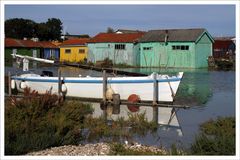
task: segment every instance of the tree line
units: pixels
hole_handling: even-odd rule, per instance
[[[48,22],[36,23],[35,21],[27,19],[19,18],[12,18],[14,19],[9,19],[5,21],[5,36],[9,38],[23,39],[24,38],[31,38],[35,37],[39,38],[39,40],[43,41],[43,40],[47,41],[52,40],[61,40],[62,28],[63,28],[61,20],[56,18],[50,18],[46,21]]]

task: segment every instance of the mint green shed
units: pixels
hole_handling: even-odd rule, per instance
[[[94,63],[98,62],[96,61],[101,61],[107,58],[111,60],[112,60],[113,64],[124,64],[134,66],[139,65],[139,58],[140,58],[138,53],[139,51],[139,44],[127,43],[89,43],[88,46],[88,60]],[[122,48],[116,49],[118,46],[122,46]]]
[[[124,64],[134,66],[139,66],[140,64],[140,56],[139,52],[140,48],[140,44],[138,43],[138,39],[144,34],[143,32],[140,32],[136,33],[124,33],[120,34],[114,33],[100,33],[88,41],[88,61],[95,63],[98,61],[101,61],[107,58],[111,60],[112,60],[113,64]]]
[[[214,41],[210,34],[204,29],[172,29],[170,30],[152,30],[146,33],[139,41],[140,42],[139,63],[141,67],[160,67],[181,68],[203,68],[208,67],[208,57],[212,55],[212,45]]]

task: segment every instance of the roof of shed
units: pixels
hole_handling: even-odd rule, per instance
[[[96,36],[91,39],[90,39],[88,43],[102,43],[106,42],[119,43],[130,43],[137,42],[139,38],[143,36],[144,33],[142,32],[138,32],[140,33],[128,33],[126,34],[122,33],[124,34],[108,33],[100,33],[96,35]]]
[[[116,31],[115,32],[129,33],[133,33],[146,32],[144,31],[136,30],[126,29],[119,29]]]
[[[182,41],[195,42],[206,30],[202,28],[198,29],[173,29],[155,30],[151,30],[146,33],[139,41],[142,42],[164,42],[165,40],[165,36],[168,35],[168,37],[167,41],[178,42],[178,41]]]
[[[50,42],[46,41],[40,41],[36,42],[31,40],[22,40],[10,38],[5,38],[5,47],[13,47],[28,48],[58,48],[58,47]]]
[[[44,48],[57,48],[59,47],[51,42],[45,41],[40,41],[38,42],[41,47]]]
[[[89,38],[73,38],[75,39],[70,39],[65,41],[61,44],[58,46],[73,46],[82,45],[86,45],[86,44],[89,40]]]

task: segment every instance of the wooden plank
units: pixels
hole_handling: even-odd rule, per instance
[[[151,101],[142,101],[138,103],[132,103],[125,100],[120,100],[120,105],[133,105],[140,106],[153,107],[153,103],[152,105]],[[102,101],[102,99],[92,98],[87,98],[71,97],[66,97],[67,100],[78,100],[83,102],[92,103],[90,102],[95,103],[101,103]],[[179,108],[186,109],[190,108],[190,106],[182,105],[173,104],[165,103],[159,103],[155,105],[156,109],[157,107],[170,108]],[[17,95],[15,95],[9,96],[11,95],[5,95],[6,98],[12,97],[21,98],[28,98],[32,96]],[[105,103],[111,104],[114,102],[108,101]],[[40,96],[36,97],[31,97],[34,98],[40,98]]]

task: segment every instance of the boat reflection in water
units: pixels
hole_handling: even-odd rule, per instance
[[[120,118],[124,118],[124,120],[128,120],[130,114],[144,114],[147,121],[150,122],[152,121],[157,123],[159,125],[157,129],[163,129],[161,130],[167,131],[170,129],[175,129],[178,135],[179,136],[183,136],[182,130],[177,117],[177,113],[178,109],[175,109],[163,107],[156,107],[142,106],[138,108],[136,108],[132,107],[132,108],[125,105],[121,105],[119,109],[116,109],[111,106],[107,106],[107,108],[105,109],[101,108],[99,104],[100,103],[92,103],[92,107],[94,108],[93,117],[97,118],[102,116],[104,115],[107,120],[110,121],[115,121]]]

